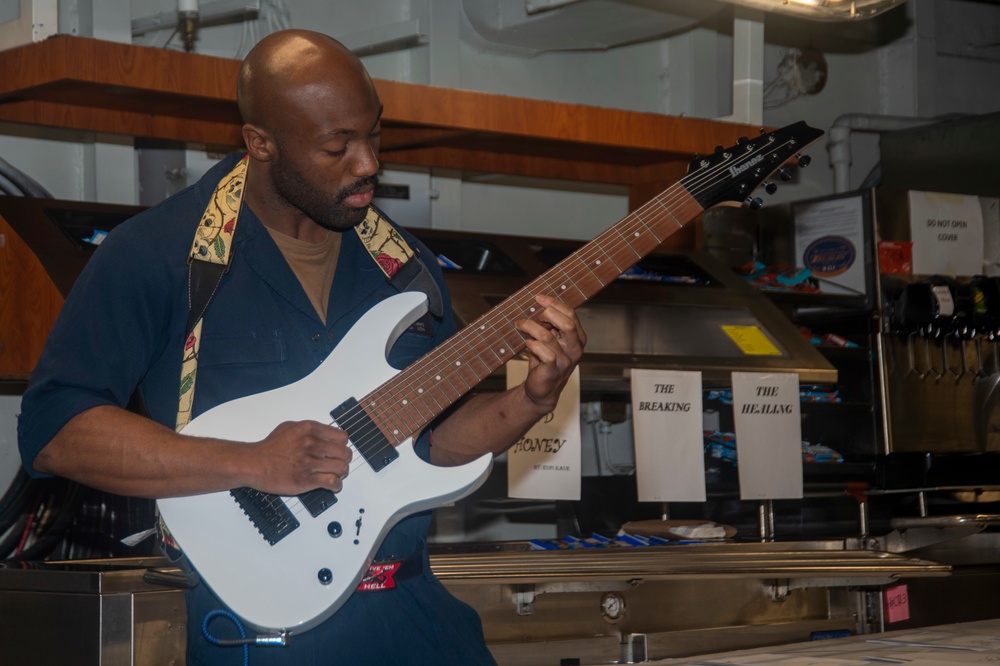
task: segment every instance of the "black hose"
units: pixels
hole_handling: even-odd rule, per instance
[[[12,484],[0,501],[0,534],[5,533],[18,519],[21,515],[25,513],[30,502],[35,493],[32,492],[34,484],[22,468],[16,475]]]
[[[26,196],[20,188],[1,173],[0,174],[0,193],[10,196]]]
[[[81,487],[78,483],[69,482],[64,484],[65,492],[60,506],[52,508],[57,518],[49,525],[44,527],[44,532],[38,534],[32,545],[10,558],[11,561],[28,561],[45,559],[60,543],[78,516],[81,502]]]
[[[35,180],[2,158],[0,158],[0,174],[20,189],[24,195],[39,198],[53,198],[51,194]]]

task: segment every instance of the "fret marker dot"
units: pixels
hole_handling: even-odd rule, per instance
[[[639,232],[635,232],[634,235],[634,237],[639,237],[640,235],[640,233]]]
[[[396,429],[394,429],[393,432],[394,435],[398,435],[399,433],[400,432]]]
[[[461,361],[456,361],[455,364],[456,367],[461,366]]]
[[[419,395],[420,393],[421,395],[424,391],[424,389],[420,388],[418,390]]]
[[[502,348],[499,350],[500,354],[504,354],[506,353],[506,349]]]
[[[562,290],[566,290],[567,288],[567,286],[565,285],[561,285],[560,288]]]
[[[533,307],[531,307],[529,311],[533,313],[535,312],[535,308]]]
[[[596,265],[600,265],[602,263],[599,259],[595,261]]]
[[[408,404],[408,400],[404,399],[402,402],[403,405],[407,405]]]
[[[441,376],[439,375],[438,374],[435,378],[436,381],[440,381],[441,380]]]

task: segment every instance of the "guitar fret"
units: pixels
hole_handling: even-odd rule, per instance
[[[631,242],[626,236],[622,234],[620,230],[616,227],[614,231],[619,237],[622,242],[620,247],[628,250],[633,256],[630,261],[626,261],[622,262],[630,266],[637,260],[643,257],[633,249]],[[621,251],[620,249],[617,256],[621,256]],[[620,258],[625,259],[625,256]]]
[[[451,403],[443,405],[438,401],[436,392],[428,390],[422,387],[418,387],[416,391],[418,399],[425,402],[425,405],[428,399],[433,401],[434,406],[429,408],[433,413],[434,416],[444,411]]]
[[[462,391],[463,394],[477,384],[481,378],[477,376],[473,367],[468,363],[460,358],[453,360],[451,369],[454,376],[465,384],[466,389]]]
[[[496,336],[496,331],[495,327],[487,327],[485,323],[481,323],[476,328],[476,332],[480,337],[482,347],[494,355],[498,364],[497,368],[504,363],[510,358],[509,349],[504,345],[496,345],[495,342],[490,340],[485,337],[487,331],[493,332]]]
[[[581,275],[585,271],[589,272],[593,281],[597,283],[583,292],[589,297],[601,290],[606,284],[582,257],[576,254],[570,256],[570,261],[574,261],[580,266],[577,270]],[[580,277],[577,282],[584,281],[585,277]]]
[[[564,303],[577,304],[585,302],[590,297],[580,287],[579,282],[579,278],[575,278],[568,270],[569,266],[569,261],[562,261],[555,268],[561,271],[565,279],[559,283],[558,288],[554,291]],[[568,293],[570,287],[574,287],[580,298],[568,298],[572,294]],[[570,255],[570,257],[575,257],[575,255]]]
[[[396,410],[410,419],[418,429],[421,424],[425,423],[434,417],[436,413],[429,409],[425,414],[423,410],[425,407],[421,401],[412,399],[408,397],[404,397],[395,404]]]
[[[683,225],[677,218],[671,210],[663,203],[661,199],[662,195],[654,198],[650,203],[654,203],[659,206],[662,210],[666,212],[668,217],[673,221],[678,229],[682,227]]]
[[[599,271],[606,274],[606,278],[601,280],[602,284],[608,284],[622,274],[624,270],[617,264],[609,253],[603,247],[598,246],[594,249],[604,257],[595,257],[592,261],[588,263],[588,266],[594,266],[592,270]]]
[[[411,393],[410,387],[404,384],[400,388],[405,389],[383,394],[379,400],[372,402],[372,408],[377,411],[378,416],[377,420],[384,426],[383,430],[385,434],[398,442],[402,442],[412,434],[417,432],[438,413],[428,408],[426,415],[421,413],[410,397]]]
[[[392,426],[390,431],[393,436],[419,428],[421,422],[419,418],[414,418],[402,403],[405,399],[398,401],[392,397],[384,396],[381,401],[373,401],[370,405],[369,413],[378,412],[381,421]]]
[[[443,392],[445,396],[453,402],[465,393],[451,381],[450,372],[446,370],[441,370],[434,374],[433,380],[435,388]]]

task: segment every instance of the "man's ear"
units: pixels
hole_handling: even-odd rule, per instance
[[[242,135],[249,155],[255,160],[264,162],[269,161],[273,158],[275,150],[275,143],[268,133],[264,130],[252,124],[245,124],[242,128]]]

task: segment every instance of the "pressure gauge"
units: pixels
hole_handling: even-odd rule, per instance
[[[603,595],[601,599],[601,611],[603,616],[608,622],[615,623],[619,621],[624,615],[626,611],[625,599],[619,594],[615,592],[608,592]]]

